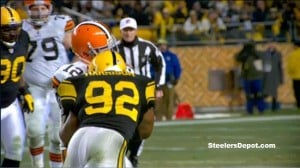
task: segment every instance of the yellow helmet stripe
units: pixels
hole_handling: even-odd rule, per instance
[[[113,60],[113,65],[117,65],[116,56],[114,51],[110,51],[112,52]]]
[[[10,8],[6,7],[5,7],[10,15],[11,21],[11,22],[15,22],[15,17],[14,19],[13,13]]]

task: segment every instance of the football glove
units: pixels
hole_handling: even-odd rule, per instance
[[[23,112],[28,112],[26,113],[33,112],[34,110],[34,100],[27,87],[21,87],[19,90],[19,92],[22,97],[22,106],[23,106],[22,108]]]

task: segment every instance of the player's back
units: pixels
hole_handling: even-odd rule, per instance
[[[73,112],[79,117],[80,123],[80,127],[93,126],[103,127],[113,129],[123,135],[126,140],[129,140],[132,136],[139,121],[139,117],[145,112],[144,109],[148,106],[150,107],[154,105],[154,91],[155,85],[153,81],[146,77],[126,72],[105,71],[107,72],[99,73],[94,72],[68,79],[59,85],[58,92],[63,100],[67,96],[72,97],[76,100],[74,103]],[[67,92],[65,96],[62,92]]]
[[[73,20],[69,16],[59,15],[49,16],[49,21],[39,29],[35,29],[28,19],[23,22],[22,28],[29,34],[31,46],[29,50],[26,69],[24,76],[27,82],[45,87],[46,86],[51,86],[51,78],[56,69],[69,62],[68,61],[66,50],[63,44],[64,35],[69,22]]]

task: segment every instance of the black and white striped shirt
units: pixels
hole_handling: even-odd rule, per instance
[[[156,86],[160,86],[165,84],[165,62],[162,54],[158,48],[151,42],[147,40],[137,37],[134,42],[128,43],[122,40],[117,41],[117,45],[119,52],[123,57],[127,65],[131,67],[134,71],[137,74],[146,76],[150,78],[151,78],[151,74],[150,69],[151,65],[155,70],[155,76]]]

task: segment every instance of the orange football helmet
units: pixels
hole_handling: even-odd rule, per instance
[[[40,26],[44,24],[48,21],[48,18],[52,12],[53,6],[52,8],[51,0],[25,0],[24,2],[31,22],[35,25]],[[43,8],[45,9],[38,8],[36,9],[32,9],[33,5],[34,7],[36,5],[45,5],[47,9]]]
[[[108,30],[104,25],[97,22],[91,21],[86,21],[81,23],[75,27],[72,33],[71,39],[72,51],[82,60],[87,63],[89,63],[93,58],[95,56],[99,53],[105,50],[112,49],[115,45],[115,40]]]

